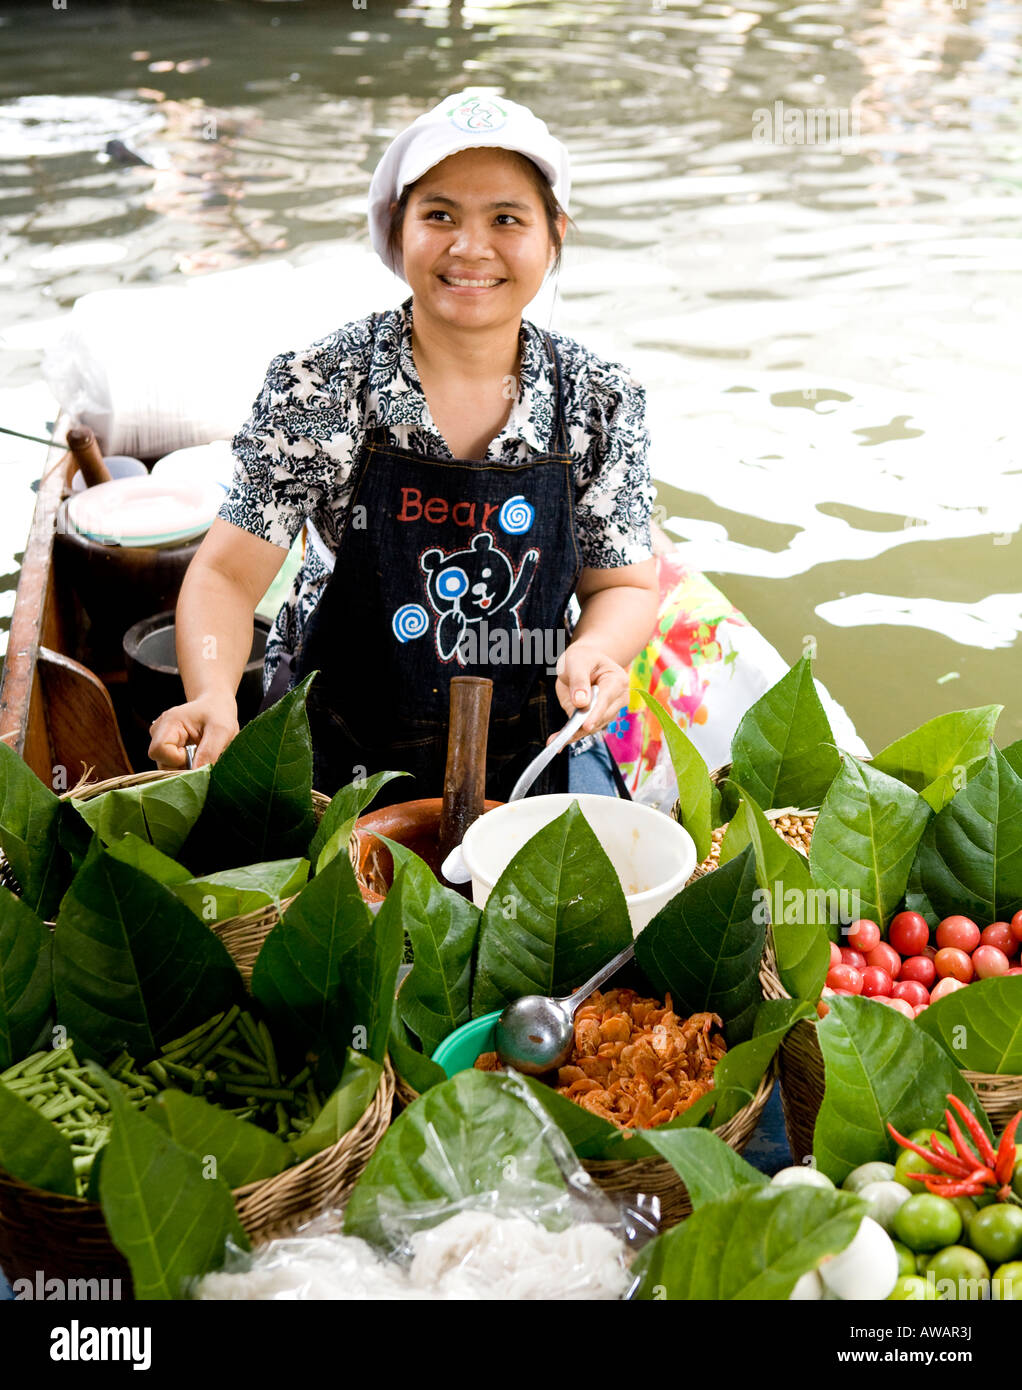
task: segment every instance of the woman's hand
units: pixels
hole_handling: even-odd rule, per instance
[[[178,770],[187,767],[186,745],[197,745],[193,766],[198,768],[216,760],[239,731],[235,697],[205,695],[195,700],[169,709],[160,715],[150,727],[151,739],[149,756],[161,770]]]
[[[556,694],[568,717],[590,704],[592,686],[599,686],[599,695],[596,705],[571,741],[575,741],[609,724],[629,697],[629,673],[609,655],[594,644],[576,640],[566,648],[557,664]],[[556,732],[548,740],[548,745],[556,736]]]

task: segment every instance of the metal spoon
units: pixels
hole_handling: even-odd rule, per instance
[[[508,799],[509,803],[522,798],[554,757],[561,752],[584,722],[595,706],[599,696],[599,686],[593,686],[589,705],[575,712],[551,744],[544,748],[527,766],[517,781]]]
[[[563,1064],[570,1054],[574,1039],[574,1018],[578,1009],[593,992],[635,954],[633,942],[569,996],[558,998],[539,996],[525,996],[508,1004],[496,1023],[496,1051],[502,1063],[525,1074],[542,1075]]]

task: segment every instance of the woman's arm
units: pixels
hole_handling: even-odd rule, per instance
[[[563,709],[569,714],[589,703],[591,686],[600,685],[599,701],[576,737],[580,738],[610,723],[627,697],[629,686],[627,666],[648,643],[656,621],[659,599],[655,558],[636,563],[611,569],[584,568],[575,592],[582,611],[571,642],[558,662],[557,694]]]
[[[178,661],[186,694],[186,703],[165,711],[152,725],[149,755],[161,768],[179,769],[186,765],[185,744],[197,744],[194,766],[199,767],[216,759],[238,731],[236,693],[251,650],[254,610],[289,552],[219,518],[214,521],[187,570],[178,601],[175,626]]]

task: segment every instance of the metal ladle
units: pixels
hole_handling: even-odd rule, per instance
[[[542,1075],[564,1064],[570,1054],[574,1040],[574,1018],[579,1008],[595,990],[634,955],[633,942],[569,996],[556,998],[535,995],[522,997],[507,1006],[498,1019],[495,1032],[496,1050],[502,1064],[529,1075]]]

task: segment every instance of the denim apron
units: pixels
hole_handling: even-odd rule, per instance
[[[295,665],[295,681],[316,670],[307,705],[313,741],[315,788],[330,795],[357,776],[394,768],[414,774],[415,783],[398,779],[384,787],[373,805],[441,795],[446,761],[450,679],[456,675],[485,676],[494,680],[487,757],[486,796],[505,801],[522,770],[567,719],[555,693],[554,664],[570,638],[565,612],[582,568],[574,521],[573,461],[568,447],[561,362],[552,337],[543,334],[554,374],[556,409],[548,449],[515,466],[421,454],[390,445],[383,426],[368,428],[356,466],[352,497],[331,576],[311,617]],[[534,794],[567,791],[568,754],[559,754],[535,785]]]

